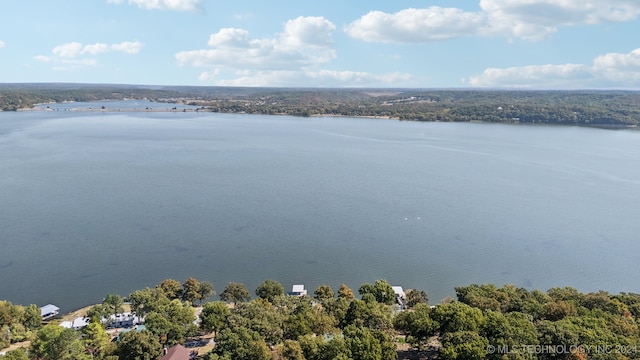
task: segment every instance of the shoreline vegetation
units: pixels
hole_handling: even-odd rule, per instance
[[[584,293],[570,287],[556,287],[545,291],[523,289],[511,285],[475,284],[455,288],[457,300],[448,298],[430,306],[427,292],[415,289],[404,290],[383,280],[362,284],[356,292],[342,284],[337,291],[326,285],[319,286],[309,295],[302,285],[293,285],[293,292],[285,292],[283,285],[274,280],[266,280],[256,288],[254,298],[243,284],[230,282],[215,301],[213,284],[190,278],[182,282],[168,278],[154,287],[137,290],[125,297],[113,294],[106,295],[102,302],[44,322],[36,305],[23,306],[0,300],[0,359],[78,359],[160,359],[167,349],[183,349],[197,358],[206,360],[235,359],[243,360],[416,359],[464,360],[471,359],[549,359],[640,359],[640,294],[628,293],[610,294],[604,291]],[[85,320],[81,326],[62,327],[63,321],[68,323],[79,317]]]
[[[199,87],[117,85],[76,84],[0,84],[0,110],[5,111],[33,110],[36,104],[134,99],[194,106],[193,110],[176,108],[168,109],[81,109],[76,111],[108,112],[131,111],[208,112],[296,116],[307,117],[348,117],[389,119],[406,121],[521,123],[578,125],[608,128],[635,128],[640,122],[640,91],[603,90],[495,90],[449,89],[334,89]]]

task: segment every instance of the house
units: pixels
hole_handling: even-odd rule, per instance
[[[41,315],[43,320],[46,320],[54,317],[59,315],[59,311],[60,309],[56,306],[52,304],[48,304],[40,308],[41,310]]]
[[[125,313],[121,313],[113,315],[110,315],[109,319],[102,319],[102,322],[106,324],[107,328],[129,328],[142,323],[143,321],[137,316],[130,312]]]
[[[192,351],[188,350],[188,349],[181,345],[177,345],[168,349],[164,348],[165,354],[160,360],[188,360],[192,358]]]
[[[288,295],[297,296],[306,296],[307,294],[307,290],[304,289],[304,285],[293,285],[292,290],[292,291],[288,293]]]
[[[76,330],[80,330],[85,327],[90,323],[90,318],[86,317],[78,317],[72,321],[64,321],[59,325],[63,327]]]

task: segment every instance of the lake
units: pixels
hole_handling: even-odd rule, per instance
[[[0,114],[0,298],[23,304],[56,304],[65,311],[101,301],[105,294],[116,293],[125,296],[136,289],[152,287],[167,277],[183,281],[190,276],[213,283],[218,294],[229,281],[245,283],[251,291],[266,278],[278,279],[288,291],[293,284],[305,284],[309,292],[325,282],[336,290],[342,282],[356,290],[360,284],[383,278],[395,285],[427,291],[432,304],[455,294],[454,287],[476,283],[512,284],[530,289],[572,285],[582,291],[639,292],[640,216],[640,131],[553,126],[402,122],[380,119],[308,118],[187,112],[183,113],[37,111]]]

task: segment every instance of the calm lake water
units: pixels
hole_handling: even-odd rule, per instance
[[[356,291],[360,284],[383,278],[395,285],[426,290],[433,304],[454,293],[454,287],[474,283],[512,284],[545,290],[554,286],[572,286],[584,291],[639,292],[640,216],[640,132],[570,127],[398,122],[373,119],[272,117],[266,116],[186,113],[81,113],[56,111],[44,112],[0,113],[0,298],[18,303],[55,304],[66,310],[101,301],[109,293],[126,295],[136,289],[151,287],[168,277],[183,281],[190,276],[213,282],[218,294],[229,281],[244,282],[251,291],[266,278],[278,279],[288,290],[292,284],[304,284],[311,291],[324,282],[336,288],[344,282]]]

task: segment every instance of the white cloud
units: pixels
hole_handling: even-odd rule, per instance
[[[94,67],[98,65],[96,59],[84,58],[78,59],[62,59],[56,62],[54,66],[53,65],[53,70],[60,71],[67,71],[79,68],[86,67]]]
[[[320,47],[329,46],[332,44],[332,40],[331,35],[336,28],[334,24],[322,17],[299,17],[295,19],[287,21],[284,31],[281,37],[281,42],[290,46],[316,46]]]
[[[320,68],[336,58],[336,53],[333,48],[332,34],[335,30],[335,25],[323,17],[300,17],[287,21],[283,26],[283,31],[272,38],[252,38],[247,30],[235,28],[224,28],[211,35],[208,42],[210,48],[179,52],[175,55],[178,65],[206,68],[199,80],[223,86],[299,86],[303,84],[307,86],[374,86],[383,83],[387,84],[394,80],[408,80],[411,76],[404,74],[377,75],[360,72],[324,70]]]
[[[4,48],[5,47],[5,43],[1,40],[0,41],[0,48]]]
[[[516,37],[531,40],[540,40],[557,31],[558,27],[567,26],[588,25],[611,22],[622,22],[634,20],[640,15],[640,3],[636,0],[592,0],[588,1],[580,0],[480,0],[480,8],[487,13],[496,32],[506,31]]]
[[[473,76],[469,79],[469,84],[473,86],[492,87],[546,87],[553,88],[574,83],[579,79],[590,78],[590,72],[588,67],[580,64],[574,64],[554,65],[548,64],[546,65],[537,65],[517,67],[501,68],[488,68],[481,75]]]
[[[33,58],[36,60],[42,62],[49,62],[51,61],[51,57],[46,56],[42,55],[38,55]]]
[[[101,43],[95,43],[97,44],[86,45],[83,47],[82,52],[84,54],[89,54],[93,55],[108,52],[110,48],[107,44]]]
[[[135,54],[139,53],[144,44],[138,41],[133,41],[135,42],[124,42],[117,44],[113,44],[109,47],[113,51],[119,52],[123,52],[127,54]]]
[[[84,66],[97,66],[97,59],[82,57],[85,56],[94,56],[100,54],[112,52],[120,52],[128,54],[137,54],[144,45],[140,42],[136,41],[134,42],[125,42],[113,44],[97,43],[84,45],[78,42],[71,42],[57,46],[52,49],[52,56],[38,55],[33,58],[39,62],[54,63],[54,70],[67,70]]]
[[[216,33],[211,35],[208,44],[211,47],[223,46],[247,48],[250,47],[250,43],[249,32],[243,29],[231,28],[223,28]]]
[[[122,52],[130,54],[134,54],[139,52],[143,45],[142,42],[123,42],[122,43],[109,45],[104,43],[99,43],[84,45],[78,42],[72,42],[57,46],[52,50],[52,54],[61,58],[73,58],[84,54],[95,55],[110,52]]]
[[[456,8],[444,8],[435,6],[425,9],[405,9],[393,14],[376,11],[370,12],[347,26],[345,30],[350,36],[369,42],[400,43],[410,43],[443,40],[461,36],[473,34],[487,27],[487,20],[485,14],[479,13],[465,12]]]
[[[306,87],[325,87],[329,86],[352,87],[365,87],[388,86],[388,84],[396,84],[402,81],[406,82],[411,80],[410,74],[394,73],[384,74],[380,75],[363,72],[326,70],[294,70],[252,71],[238,71],[235,77],[230,79],[220,78],[221,72],[217,70],[213,70],[215,71],[202,73],[199,78],[202,81],[212,82],[219,86],[243,86],[266,87],[272,86],[293,87],[298,87],[302,84]]]
[[[211,49],[206,49],[178,52],[175,56],[180,66],[189,65],[199,67],[223,67],[231,69],[282,70],[292,68],[311,67],[328,62],[335,58],[335,52],[330,46],[331,32],[336,28],[332,23],[321,17],[300,17],[285,24],[284,32],[273,38],[251,39],[247,30],[232,28],[222,29],[211,35],[208,43]]]
[[[203,0],[127,0],[128,4],[132,5],[136,5],[141,8],[146,9],[168,10],[183,11],[201,11],[204,9],[203,4]],[[107,3],[116,4],[122,4],[125,0],[107,0]]]
[[[635,82],[640,81],[640,47],[626,54],[612,53],[600,56],[594,59],[594,64],[593,66],[594,72],[598,77],[617,82]]]
[[[345,31],[352,37],[370,42],[399,43],[411,43],[443,40],[463,36],[503,36],[534,41],[544,39],[557,31],[559,27],[567,26],[588,25],[611,22],[622,22],[636,20],[640,15],[640,2],[635,0],[480,0],[478,12],[467,12],[457,8],[443,8],[434,6],[424,9],[407,9],[391,14],[378,11],[372,11],[346,26]]]
[[[52,51],[53,55],[63,58],[70,58],[78,56],[82,52],[83,48],[83,44],[76,42],[68,43],[58,46],[54,47]]]
[[[611,53],[596,57],[591,65],[579,64],[542,65],[502,68],[488,68],[480,75],[469,77],[468,85],[483,87],[554,88],[582,88],[603,87],[637,87],[640,80],[640,48],[625,54],[617,53]]]

